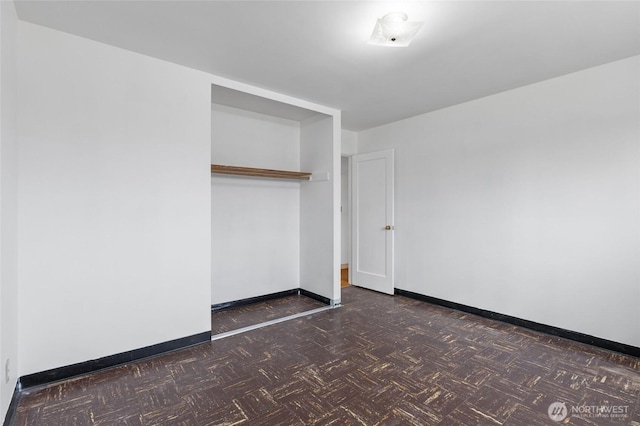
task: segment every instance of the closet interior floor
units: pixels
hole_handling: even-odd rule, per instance
[[[223,425],[503,425],[528,426],[562,424],[594,426],[611,424],[640,425],[640,359],[399,296],[388,296],[351,286],[342,290],[342,307],[280,323],[44,387],[24,390],[18,403],[14,425]],[[562,422],[551,421],[548,412],[553,403],[564,403],[568,411],[573,407],[610,407],[621,417],[586,417],[586,412],[571,414]]]
[[[291,315],[300,313],[327,306],[326,304],[306,296],[300,295],[294,295],[286,297],[254,303],[247,305],[225,309],[213,312],[211,313],[212,335],[223,333],[285,317]]]

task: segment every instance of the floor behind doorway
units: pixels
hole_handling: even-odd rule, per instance
[[[341,270],[341,286],[342,288],[347,287],[350,285],[349,280],[349,269],[348,265],[342,265]]]

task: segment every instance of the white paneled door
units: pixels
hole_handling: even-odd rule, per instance
[[[352,237],[351,280],[354,285],[393,295],[394,288],[394,150],[389,150],[352,156]]]

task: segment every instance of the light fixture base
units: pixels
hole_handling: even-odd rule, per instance
[[[408,21],[408,16],[402,12],[393,12],[379,18],[369,40],[369,44],[381,46],[396,47],[405,47],[409,45],[424,23],[420,22]]]

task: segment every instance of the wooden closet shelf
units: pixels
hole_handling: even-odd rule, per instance
[[[254,168],[235,166],[231,166],[212,164],[211,167],[211,173],[222,174],[247,176],[285,179],[306,180],[310,180],[312,173],[305,172],[287,171],[270,169]]]

